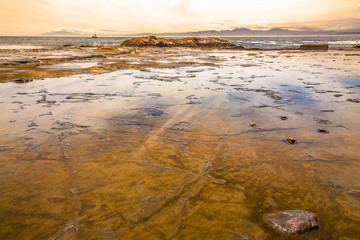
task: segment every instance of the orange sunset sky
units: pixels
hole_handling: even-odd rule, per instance
[[[360,29],[360,0],[238,0],[109,0],[0,0],[0,35],[35,35],[48,32],[65,31],[77,33],[120,34],[178,32],[209,30],[224,30],[239,27],[247,27],[253,29],[267,29],[275,27],[288,28],[294,30],[305,29],[309,27],[326,30],[337,30]]]

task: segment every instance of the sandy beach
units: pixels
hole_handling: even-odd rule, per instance
[[[331,48],[327,51],[164,48],[148,47],[41,46],[33,48],[0,50],[0,214],[0,239],[356,239],[360,234],[360,141],[360,48]],[[319,219],[319,228],[299,236],[285,236],[274,231],[264,223],[265,214],[291,209],[304,209],[315,213]]]

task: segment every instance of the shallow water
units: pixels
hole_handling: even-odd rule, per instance
[[[176,50],[183,54],[174,58],[178,61],[195,61],[195,65],[179,68],[136,70],[123,70],[102,74],[88,74],[46,79],[21,84],[9,82],[0,84],[0,155],[0,239],[285,239],[356,239],[360,234],[360,196],[348,191],[360,189],[359,104],[346,99],[359,99],[360,73],[360,54],[349,54],[345,52],[260,52]],[[262,218],[265,214],[290,209],[304,209],[316,213],[320,220],[320,228],[299,236],[281,236],[265,225]],[[286,138],[297,138],[298,144],[287,144]],[[317,129],[324,129],[330,133],[319,133]],[[280,116],[286,116],[288,120],[281,120]],[[255,128],[249,125],[255,121]]]

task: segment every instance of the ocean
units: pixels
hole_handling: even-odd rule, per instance
[[[280,48],[286,48],[297,47],[303,44],[321,44],[325,43],[331,46],[337,46],[348,47],[360,45],[360,35],[333,35],[329,36],[257,36],[235,37],[221,37],[237,45],[241,45],[247,48],[275,49]],[[0,49],[23,48],[32,48],[40,46],[46,46],[63,45],[68,44],[77,46],[86,45],[104,45],[119,46],[124,41],[132,37],[100,37],[96,39],[88,37],[52,37],[32,36],[24,37],[26,36],[14,37],[0,36]]]

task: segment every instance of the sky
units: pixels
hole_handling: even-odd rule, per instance
[[[146,33],[183,32],[209,30],[229,30],[244,27],[255,29],[268,29],[276,27],[287,28],[293,30],[312,28],[327,30],[337,30],[360,29],[360,0],[0,0],[0,35],[4,36],[35,35],[48,32],[65,31],[92,34],[125,34]]]

